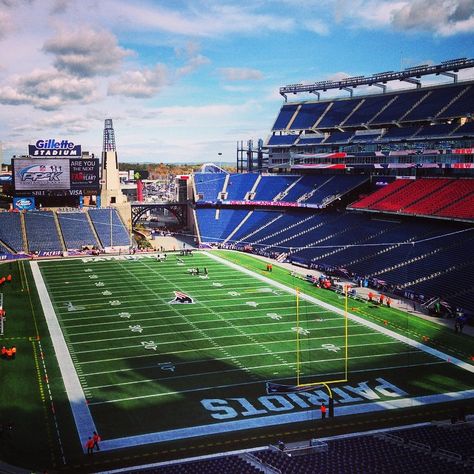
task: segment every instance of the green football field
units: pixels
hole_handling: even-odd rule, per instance
[[[407,320],[392,311],[395,317],[373,317],[359,304],[349,304],[349,319],[343,310],[344,297],[331,294],[329,304],[314,299],[310,285],[279,269],[280,281],[266,271],[263,261],[247,270],[245,256],[234,264],[225,253],[195,252],[193,256],[168,255],[166,261],[159,261],[153,256],[94,258],[41,262],[35,279],[39,290],[43,279],[47,293],[40,296],[49,327],[81,440],[94,426],[104,439],[104,450],[285,424],[314,419],[322,402],[327,402],[328,392],[321,384],[306,392],[267,391],[267,383],[294,385],[299,378],[301,383],[329,382],[338,416],[395,409],[474,397],[472,363],[466,358],[445,354],[442,345],[433,344],[437,335],[431,327],[430,338],[421,340],[419,330],[410,331]],[[63,342],[69,356],[57,351]],[[295,295],[295,287],[302,289],[299,298]],[[190,274],[193,268],[199,268],[199,275]],[[59,330],[52,328],[57,321]]]

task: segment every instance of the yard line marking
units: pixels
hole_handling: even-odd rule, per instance
[[[233,369],[217,370],[211,370],[207,372],[196,372],[189,374],[176,375],[171,377],[158,377],[139,380],[133,380],[130,382],[123,382],[99,385],[89,385],[89,390],[99,389],[113,387],[121,387],[125,385],[130,385],[147,384],[153,382],[163,382],[167,380],[178,380],[195,377],[200,378],[207,375],[222,374],[226,373],[239,372],[242,370],[243,364],[239,364],[241,367]],[[355,359],[371,359],[375,357],[395,356],[413,354],[419,354],[421,351],[416,350],[412,351],[396,352],[382,354],[357,356],[351,358]],[[261,365],[257,365],[250,368],[252,370],[269,368],[270,367],[280,367],[280,364],[265,364]],[[332,359],[322,359],[318,362],[322,363],[340,361],[345,359],[341,357],[336,357]],[[301,365],[314,363],[311,360],[306,362],[301,362]],[[264,354],[271,358],[272,354]],[[187,392],[187,390],[182,390],[181,393]],[[259,379],[262,384],[264,382],[260,379]]]
[[[134,372],[138,370],[143,370],[154,369],[158,366],[155,364],[151,365],[147,365],[135,367],[128,367],[124,369],[105,370],[98,372],[91,372],[83,373],[79,378],[87,376],[87,377],[95,375],[114,374],[120,372]],[[242,359],[253,357],[260,357],[269,354],[266,354],[259,352],[251,354],[239,355],[232,355],[225,351],[226,357],[218,358],[213,358],[212,361],[221,362],[225,360]],[[177,362],[174,364],[178,367],[187,365],[208,363],[210,359],[199,359],[197,360],[191,360],[183,362]],[[372,342],[372,343],[352,345],[350,348],[382,345],[380,342]],[[185,351],[173,352],[169,354],[164,353],[156,354],[163,357],[167,357],[168,355],[181,354],[184,352],[196,352],[189,350]],[[277,351],[273,354],[293,354],[295,351]],[[388,341],[383,343],[384,347],[387,344],[402,344],[398,341]],[[315,349],[302,349],[301,352],[307,352],[315,350],[324,350],[320,348]],[[93,361],[98,363],[103,361]],[[129,360],[132,357],[128,357]],[[333,359],[327,359],[332,361]]]
[[[460,368],[470,372],[474,374],[474,365],[469,364],[455,357],[446,354],[438,350],[421,343],[364,319],[347,311],[347,317],[353,321],[357,322],[380,333],[396,339],[444,361],[449,359],[451,364],[455,365]],[[212,252],[205,253],[211,258],[243,273],[254,277],[269,284],[273,285],[291,294],[296,295],[296,290],[245,268],[237,265],[219,256],[212,254]],[[300,291],[299,293],[300,298],[341,315],[345,315],[345,311],[315,298]]]
[[[178,345],[182,343],[189,343],[210,340],[209,336],[201,338],[187,339],[161,342],[155,343],[159,346],[169,344]],[[92,343],[116,341],[125,341],[129,339],[143,338],[142,334],[137,336],[129,336],[126,338],[113,338],[97,340],[77,342],[73,345]],[[138,345],[129,346],[108,347],[104,348],[79,351],[73,351],[77,354],[115,350],[120,350],[132,348],[136,348]],[[213,336],[212,339],[234,338],[241,337],[245,337],[250,340],[250,335],[246,335],[230,334],[232,335],[217,336]],[[324,339],[343,338],[343,335],[338,335],[334,336],[319,336],[318,339]],[[291,331],[274,331],[265,333],[263,335],[286,333]],[[372,336],[374,335],[379,336],[381,335],[370,331],[370,333],[359,334],[362,335]],[[147,337],[150,337],[162,335],[162,333],[150,334],[152,335],[147,334]],[[212,345],[218,344],[214,342],[210,341]],[[269,341],[264,344],[273,343],[273,341]],[[252,345],[257,343],[252,341]],[[243,343],[238,345],[240,346],[244,345]],[[260,334],[259,332],[254,335]]]
[[[291,330],[290,327],[294,322],[278,321],[280,322],[268,322],[258,325],[259,328],[264,329],[268,326],[276,326],[283,329],[279,331],[260,331],[256,333],[247,334],[242,331],[237,331],[243,336],[251,337],[260,335],[277,334],[287,332]],[[158,325],[141,326],[144,329],[160,328],[164,327],[169,328],[170,331],[154,333],[146,335],[151,337],[159,335],[171,334],[175,334],[175,326],[179,326],[183,324],[162,324]],[[101,331],[94,331],[69,334],[69,338],[79,335],[83,335],[109,333],[119,331],[130,331],[130,321],[126,321],[128,327]],[[180,330],[179,333],[182,334],[205,331],[225,331],[229,329],[229,327],[220,326],[218,327],[208,327],[201,329],[200,328],[185,330]],[[85,341],[70,342],[74,345],[78,344],[102,342],[107,341],[121,340],[125,338],[122,337],[112,337],[114,338],[98,339],[89,339]],[[249,325],[232,325],[232,328],[255,328],[255,324],[251,324]],[[328,331],[334,329],[342,329],[342,326],[331,326],[329,327],[321,327],[320,330]],[[221,336],[213,336],[213,338],[218,338],[229,337],[229,334]],[[349,326],[352,327],[360,327],[360,324],[354,323]],[[199,339],[186,339],[189,341],[201,340]],[[139,336],[130,336],[127,338],[138,337]]]
[[[216,390],[225,388],[238,387],[245,385],[263,384],[262,380],[257,381],[253,381],[220,385],[215,385],[190,389],[151,394],[138,396],[92,402],[88,405],[105,405],[107,404],[124,402],[132,400],[151,398],[158,398],[173,395],[180,395],[186,393],[190,393],[209,390]],[[352,371],[355,373],[364,372],[374,372],[384,370],[397,370],[405,368],[419,367],[421,366],[432,365],[449,364],[444,361],[433,361],[433,362],[405,365],[391,366],[387,366],[375,368],[362,369]],[[342,374],[342,372],[331,372],[324,375],[333,376]],[[282,378],[277,378],[264,381],[277,382],[286,379]],[[474,390],[471,389],[472,395],[474,398]]]

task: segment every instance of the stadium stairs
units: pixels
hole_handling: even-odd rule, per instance
[[[63,253],[67,251],[67,249],[62,231],[57,214],[56,212],[53,212],[53,219],[55,224],[56,230]]]
[[[23,242],[23,243],[22,251],[29,253],[30,250],[27,236],[25,218],[23,213],[20,213],[21,234]]]

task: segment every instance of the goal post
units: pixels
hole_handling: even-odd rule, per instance
[[[348,381],[348,286],[345,284],[343,293],[344,301],[344,309],[343,324],[335,330],[340,331],[340,335],[335,336],[343,339],[343,348],[333,344],[322,342],[320,331],[312,338],[312,333],[302,326],[300,295],[299,287],[295,289],[296,297],[296,386],[300,388],[318,386],[324,385],[332,399],[332,394],[329,385]],[[337,366],[337,370],[332,369],[328,372],[321,369],[321,364],[318,362],[322,359],[319,355],[317,360],[313,360],[315,350],[320,354],[334,354],[334,360],[325,360],[334,368],[334,362]],[[311,346],[305,350],[302,349],[302,341],[306,341]],[[308,360],[304,360],[303,354],[308,354]],[[316,366],[319,366],[319,370],[315,370]]]

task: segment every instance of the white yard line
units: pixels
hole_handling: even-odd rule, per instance
[[[348,318],[374,330],[396,339],[418,349],[444,361],[447,361],[456,366],[469,372],[474,373],[474,366],[459,359],[406,337],[388,329],[366,320],[347,311]],[[258,279],[292,294],[296,295],[296,290],[285,285],[233,263],[210,252],[206,254],[212,259],[228,266],[243,273]],[[345,311],[329,304],[321,301],[307,294],[300,292],[300,298],[341,315],[346,315]]]
[[[30,264],[37,289],[54,349],[73,415],[80,440],[83,447],[86,441],[96,428],[92,417],[80,382],[78,377],[60,326],[37,262],[33,261]]]
[[[31,262],[31,268],[34,276],[64,382],[82,445],[95,428],[85,397],[44,282],[36,262]],[[132,436],[101,441],[101,450],[110,450],[193,437],[205,436],[213,434],[305,421],[314,419],[317,408],[311,410],[231,421]],[[360,413],[366,413],[403,408],[470,398],[474,398],[474,389],[465,391],[376,402],[347,406],[336,406],[335,411],[338,416]],[[441,360],[440,361],[413,365],[420,366],[449,363],[474,373],[474,366],[455,358],[352,314],[348,313],[350,319],[369,328],[422,351]],[[241,267],[211,253],[206,254],[216,261],[291,294],[296,294],[295,290],[252,271]],[[300,297],[320,307],[344,316],[344,311],[300,292]],[[107,403],[157,396],[171,395],[171,392],[140,397],[131,397]],[[177,394],[205,390],[204,388],[173,392]],[[235,386],[235,383],[211,388],[216,389]],[[405,366],[385,367],[386,370],[405,368]],[[368,372],[381,369],[364,369],[352,372]],[[238,385],[248,385],[262,382],[249,381]],[[103,405],[103,401],[90,404]]]

